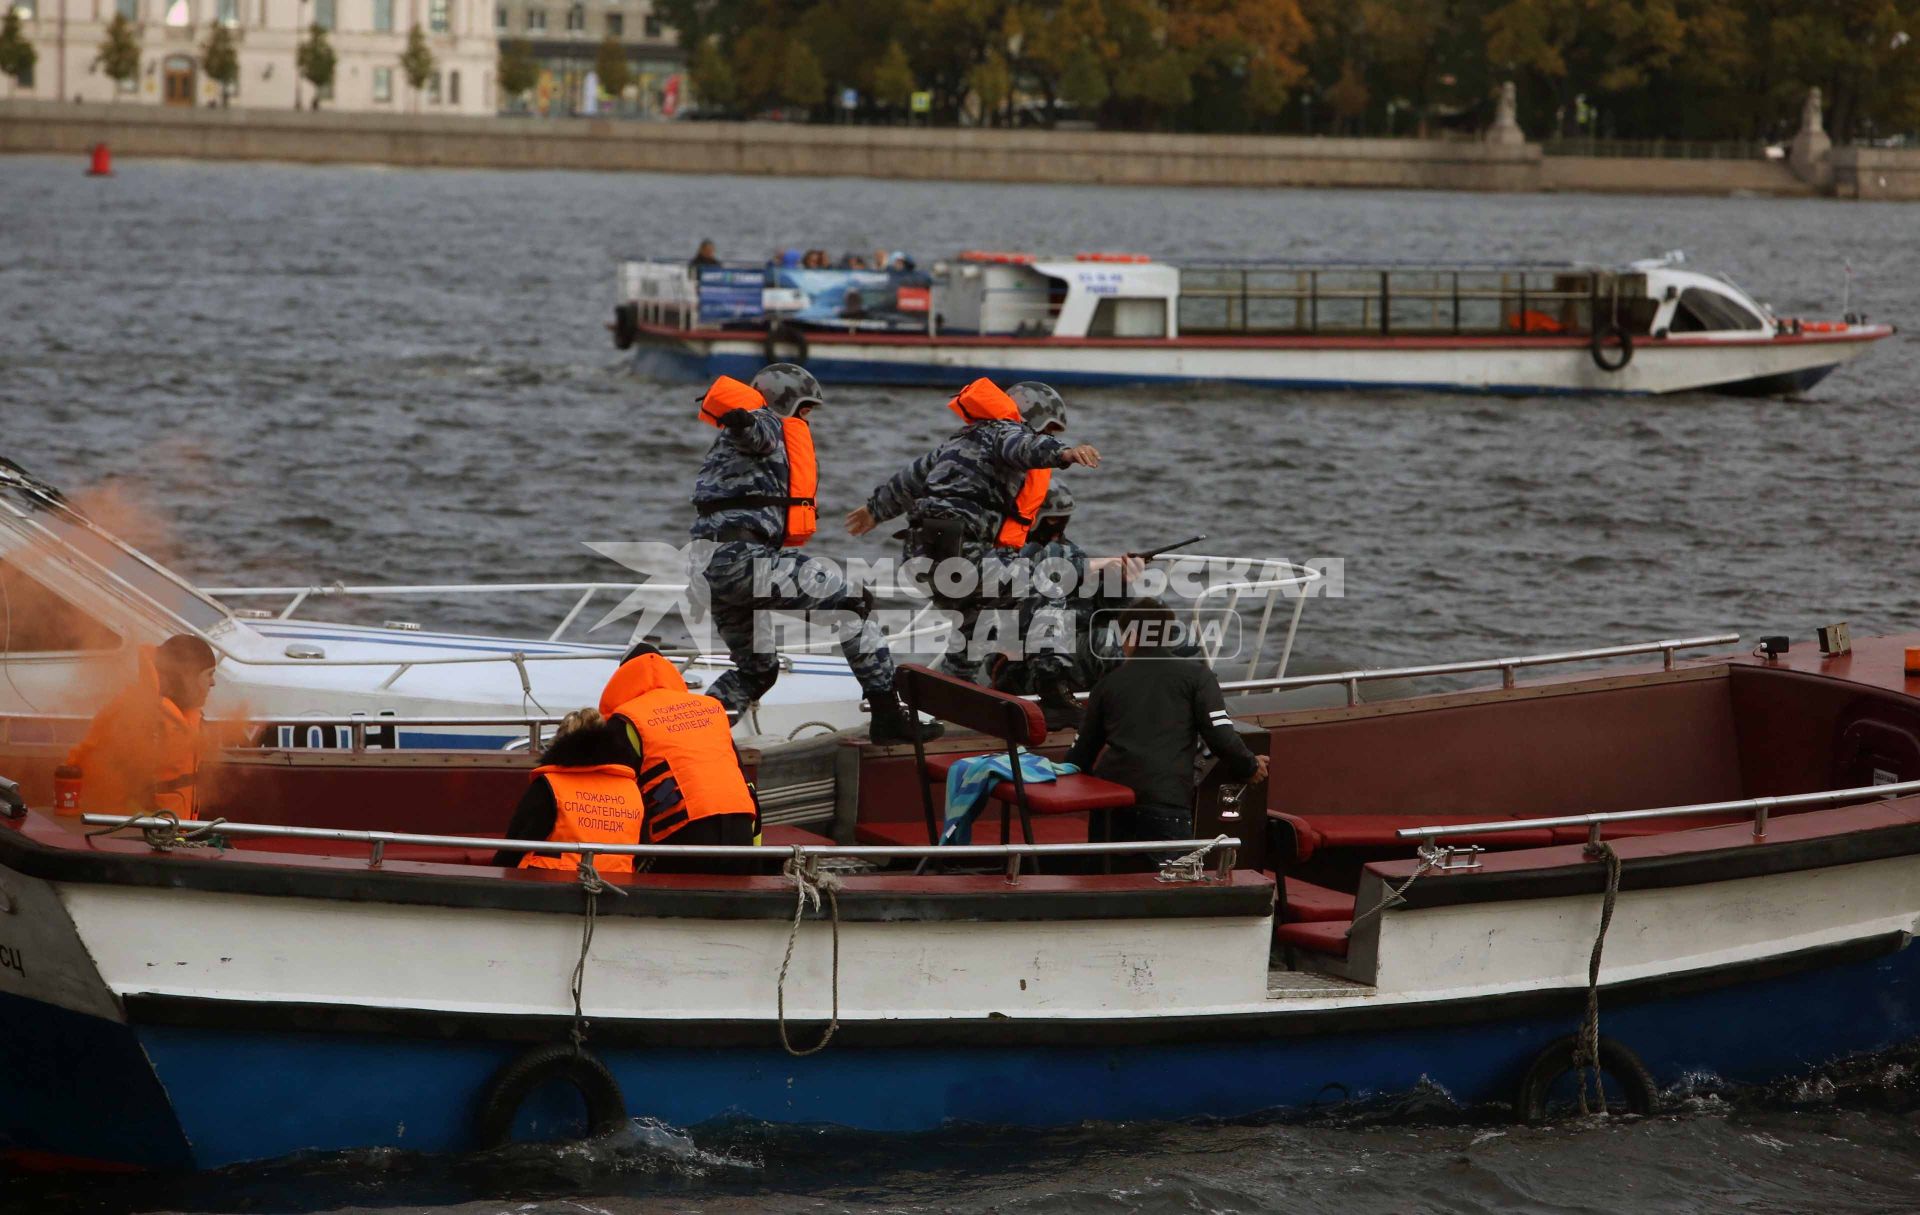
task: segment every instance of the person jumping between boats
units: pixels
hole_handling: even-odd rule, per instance
[[[798,551],[816,530],[817,468],[808,416],[824,400],[817,379],[798,365],[782,363],[765,366],[748,385],[723,375],[700,398],[700,421],[720,429],[696,478],[692,501],[699,512],[690,534],[716,544],[705,569],[713,619],[735,667],[719,676],[709,693],[736,717],[777,683],[779,665],[769,613],[780,611],[830,612],[841,649],[869,704],[871,741],[889,745],[939,736],[939,723],[920,723],[902,707],[894,690],[894,663],[866,596],[851,589],[837,570]]]
[[[1167,653],[1177,617],[1164,604],[1148,601],[1126,609],[1121,621],[1121,641],[1126,660],[1094,686],[1078,736],[1063,761],[1134,790],[1135,805],[1112,814],[1115,840],[1187,839],[1192,831],[1195,760],[1199,741],[1203,739],[1234,781],[1264,781],[1268,773],[1268,758],[1254,755],[1234,730],[1216,677],[1204,662]]]
[[[1128,603],[1123,587],[1141,575],[1145,562],[1133,554],[1094,558],[1066,534],[1074,509],[1074,496],[1065,484],[1051,486],[1018,555],[1034,569],[1033,589],[1020,606],[1021,655],[989,664],[994,689],[1019,695],[1037,694],[1049,729],[1078,726],[1082,714],[1074,694],[1090,690],[1117,663],[1103,655],[1095,645],[1096,612],[1119,610]],[[1112,568],[1119,568],[1121,585],[1114,594],[1105,593]]]
[[[607,843],[752,846],[760,842],[757,800],[743,772],[724,708],[712,697],[690,693],[679,670],[650,643],[640,642],[630,650],[602,692],[598,709],[570,714],[543,758],[509,825],[508,838]],[[653,858],[652,872],[751,872],[754,866],[710,858]],[[506,866],[578,870],[579,854],[541,854],[502,849],[494,863]],[[608,855],[594,862],[600,873],[632,873],[633,857]]]
[[[1009,606],[1004,591],[1016,583],[1010,562],[1026,539],[1033,512],[1044,499],[1048,482],[1028,475],[1076,465],[1095,468],[1101,459],[1092,445],[1073,446],[1024,426],[1016,399],[984,377],[966,386],[948,404],[966,425],[874,490],[866,504],[845,516],[848,534],[862,536],[883,522],[905,514],[909,520],[905,557],[929,562],[935,574],[931,587],[935,604],[955,617],[958,632],[938,665],[949,675],[978,682],[985,652],[982,638],[975,637],[982,610]],[[938,573],[943,563],[958,561],[967,567],[963,592],[944,592]]]
[[[198,818],[201,774],[209,751],[239,737],[225,738],[226,730],[210,736],[203,720],[203,708],[214,685],[217,654],[205,640],[192,634],[177,634],[156,647],[140,646],[136,679],[97,712],[84,739],[66,756],[65,767],[78,770],[81,789],[77,813],[141,814],[165,811],[184,821]]]

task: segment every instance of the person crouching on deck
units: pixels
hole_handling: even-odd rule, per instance
[[[96,714],[84,739],[66,756],[66,766],[78,769],[82,783],[78,812],[125,814],[170,812],[183,821],[197,819],[201,770],[209,747],[218,744],[208,738],[203,722],[203,709],[212,688],[217,657],[209,643],[197,636],[180,633],[156,647],[140,647],[137,678]]]
[[[569,735],[559,736],[544,757],[508,831],[509,837],[588,842],[751,846],[759,840],[758,808],[741,769],[724,708],[713,698],[689,692],[678,669],[651,645],[643,642],[631,649],[602,692],[598,715],[604,721],[581,726],[580,741],[561,751]],[[650,867],[652,871],[749,872],[754,866],[700,858],[671,862],[659,857]],[[545,855],[529,853],[517,862],[523,867],[578,869],[578,854]],[[601,857],[594,867],[604,873],[633,872],[631,857]],[[495,862],[511,865],[512,850],[502,850]],[[569,795],[581,810],[567,812]]]

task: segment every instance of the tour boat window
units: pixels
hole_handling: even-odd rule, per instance
[[[120,648],[122,639],[118,634],[4,559],[0,559],[0,653],[13,654],[108,651]]]
[[[1087,332],[1088,337],[1146,337],[1165,338],[1167,331],[1167,312],[1165,299],[1128,299],[1102,298],[1097,304]]]
[[[1718,293],[1695,287],[1683,290],[1669,331],[1676,333],[1727,331],[1752,331],[1765,329],[1764,322],[1756,315],[1732,299]]]

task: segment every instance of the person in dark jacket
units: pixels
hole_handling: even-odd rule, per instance
[[[1125,662],[1101,679],[1091,693],[1079,734],[1064,761],[1135,791],[1135,806],[1113,814],[1115,840],[1183,839],[1192,831],[1195,762],[1199,740],[1204,740],[1235,781],[1258,781],[1267,778],[1268,758],[1254,755],[1234,731],[1216,676],[1201,660],[1167,655],[1167,639],[1176,617],[1163,604],[1147,603],[1128,609],[1121,625]]]
[[[582,709],[567,715],[540,759],[540,767],[580,769],[617,764],[637,771],[638,758],[619,723],[607,723],[596,709]],[[546,840],[552,838],[559,812],[551,783],[534,778],[522,794],[505,833],[508,839]],[[518,867],[527,853],[503,848],[494,855],[493,864],[504,867]]]

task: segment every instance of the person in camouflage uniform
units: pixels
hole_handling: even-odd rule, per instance
[[[702,415],[720,429],[696,478],[692,501],[699,513],[691,528],[692,537],[715,544],[704,570],[713,622],[728,647],[735,668],[722,674],[708,691],[735,716],[773,687],[779,675],[770,611],[841,612],[836,633],[844,655],[870,705],[872,742],[895,743],[937,737],[942,727],[918,723],[901,705],[893,689],[895,665],[878,625],[870,620],[867,597],[850,589],[837,568],[803,554],[798,547],[812,531],[813,498],[793,496],[796,467],[803,467],[810,482],[814,463],[810,431],[791,434],[792,419],[804,420],[823,399],[813,375],[793,364],[772,364],[758,372],[749,386],[722,376],[701,399]],[[795,535],[796,519],[806,530]],[[797,441],[805,450],[789,453]]]
[[[935,604],[956,616],[961,635],[941,659],[941,668],[954,676],[978,681],[981,654],[975,642],[976,625],[983,608],[1015,608],[1003,589],[1015,586],[1014,552],[997,543],[1003,521],[1015,515],[1015,500],[1029,470],[1099,465],[1099,453],[1090,445],[1071,446],[1024,426],[1016,401],[984,377],[966,386],[948,405],[967,424],[872,492],[866,504],[846,516],[848,533],[862,536],[882,522],[905,514],[910,524],[904,555],[934,563],[957,561],[967,566],[969,589],[953,595],[942,589],[936,577],[932,589]]]
[[[1145,565],[1138,556],[1094,558],[1065,534],[1074,509],[1073,495],[1065,485],[1054,485],[1036,516],[1027,544],[1017,554],[1033,568],[1032,592],[1020,606],[1021,657],[993,664],[993,687],[1019,695],[1038,694],[1050,729],[1079,724],[1080,710],[1073,694],[1087,691],[1123,657],[1116,648],[1104,647],[1095,633],[1096,613],[1126,606],[1131,600],[1122,589],[1114,595],[1109,567],[1120,567],[1120,587],[1138,577]]]

